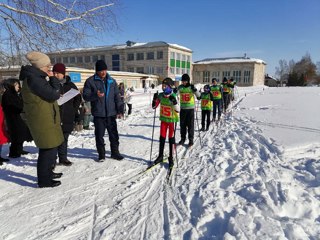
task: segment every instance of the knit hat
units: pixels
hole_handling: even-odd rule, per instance
[[[96,73],[97,72],[104,70],[107,70],[107,66],[104,60],[97,60],[95,66]]]
[[[61,74],[65,75],[66,69],[65,65],[62,63],[56,63],[53,67],[52,71],[55,72],[61,73]]]
[[[166,78],[162,81],[162,85],[163,84],[170,86],[170,87],[174,85],[174,83],[172,79],[168,77]]]
[[[190,78],[188,74],[183,74],[181,80],[181,81],[185,81],[190,82]]]
[[[26,57],[29,61],[31,64],[33,66],[40,69],[41,68],[46,66],[50,66],[51,64],[50,58],[45,54],[40,52],[34,51],[27,53]]]

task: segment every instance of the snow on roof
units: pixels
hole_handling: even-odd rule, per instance
[[[144,48],[152,47],[165,46],[169,46],[191,52],[193,51],[190,49],[177,44],[173,44],[162,41],[158,41],[145,43],[138,43],[130,41],[128,41],[129,44],[121,44],[117,45],[101,46],[84,48],[80,48],[66,49],[54,52],[49,52],[52,54],[56,53],[71,52],[76,52],[95,51],[100,51],[116,49],[124,49],[129,48],[127,49],[134,48],[141,48],[146,47]]]
[[[245,57],[232,57],[228,58],[207,58],[202,60],[196,61],[195,60],[194,64],[205,64],[222,63],[232,63],[249,62],[254,62],[259,63],[266,64],[266,62],[260,59]]]

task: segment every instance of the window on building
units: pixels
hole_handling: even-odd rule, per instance
[[[144,53],[137,53],[136,59],[139,60],[144,60]]]
[[[212,73],[212,77],[210,78],[217,78],[215,79],[220,80],[220,72],[218,71],[213,71]]]
[[[137,73],[144,73],[144,67],[137,67],[136,69]]]
[[[76,56],[71,56],[70,59],[70,63],[75,63],[76,58],[74,57]]]
[[[223,79],[225,76],[228,80],[230,76],[230,71],[223,71],[222,74]]]
[[[105,55],[100,55],[100,60],[104,60],[105,62]]]
[[[155,73],[154,68],[153,66],[149,66],[148,68],[148,72],[146,73],[150,74],[154,74]]]
[[[204,71],[203,74],[203,83],[210,83],[210,72],[208,71]]]
[[[170,74],[175,74],[175,68],[174,67],[170,67]]]
[[[242,82],[247,83],[251,82],[250,81],[250,76],[251,72],[247,70],[245,70],[244,73],[244,81]]]
[[[241,80],[241,71],[239,70],[235,70],[237,71],[233,71],[233,78],[236,82],[240,82]]]
[[[170,52],[170,59],[175,59],[175,52]]]
[[[157,51],[157,59],[163,59],[163,51]]]
[[[66,64],[64,63],[69,63],[68,59],[69,61],[68,57],[63,57],[63,63]]]
[[[95,63],[98,59],[98,55],[94,55],[93,57],[92,55],[92,62],[94,62]]]
[[[186,73],[189,75],[190,75],[190,69],[187,69]]]
[[[184,54],[182,54],[182,61],[186,61],[186,55]]]
[[[56,57],[56,63],[61,63],[61,57]]]
[[[127,71],[130,72],[134,72],[134,67],[127,67]]]
[[[55,58],[53,57],[51,58],[50,59],[51,63],[53,64],[57,63]]]
[[[112,70],[115,71],[120,71],[120,55],[118,54],[113,54],[112,57]]]
[[[134,54],[132,53],[128,53],[127,56],[127,61],[133,61],[134,59]]]
[[[163,68],[161,67],[157,67],[157,71],[156,69],[157,73],[158,74],[163,74]]]
[[[190,62],[190,56],[187,56],[187,62]]]
[[[91,56],[85,56],[85,63],[87,63],[91,62]]]
[[[181,54],[180,53],[176,53],[176,60],[179,60],[180,62],[181,58]]]
[[[154,52],[148,52],[147,55],[147,60],[153,60],[154,58]]]
[[[77,59],[77,63],[83,63],[83,57],[82,56],[78,56]]]
[[[178,67],[176,67],[176,74],[181,74],[180,68]]]

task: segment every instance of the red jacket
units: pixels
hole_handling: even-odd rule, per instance
[[[4,114],[1,106],[0,104],[0,145],[2,145],[8,142],[8,139],[6,129],[4,118]]]

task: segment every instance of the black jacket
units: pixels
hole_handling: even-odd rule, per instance
[[[108,117],[123,113],[123,103],[121,100],[118,87],[116,81],[107,74],[106,81],[101,80],[96,74],[86,80],[83,91],[83,97],[85,101],[91,101],[91,112],[93,116],[98,117]],[[101,98],[98,97],[97,92],[98,90],[106,95]]]
[[[25,141],[32,141],[32,138],[29,130],[26,124],[21,117],[20,113],[21,114],[23,110],[23,102],[22,98],[15,90],[13,86],[9,86],[7,90],[3,93],[2,100],[2,106],[8,128],[9,136],[11,142],[22,143]]]
[[[75,117],[80,105],[82,100],[80,94],[78,94],[78,95],[68,101],[60,106],[59,107],[60,111],[61,123],[63,132],[70,133],[72,132],[74,125]],[[62,85],[61,83],[60,86],[60,94],[63,94],[67,92],[72,88],[78,90],[78,89],[75,84],[71,82],[70,77],[66,77],[66,82]]]

